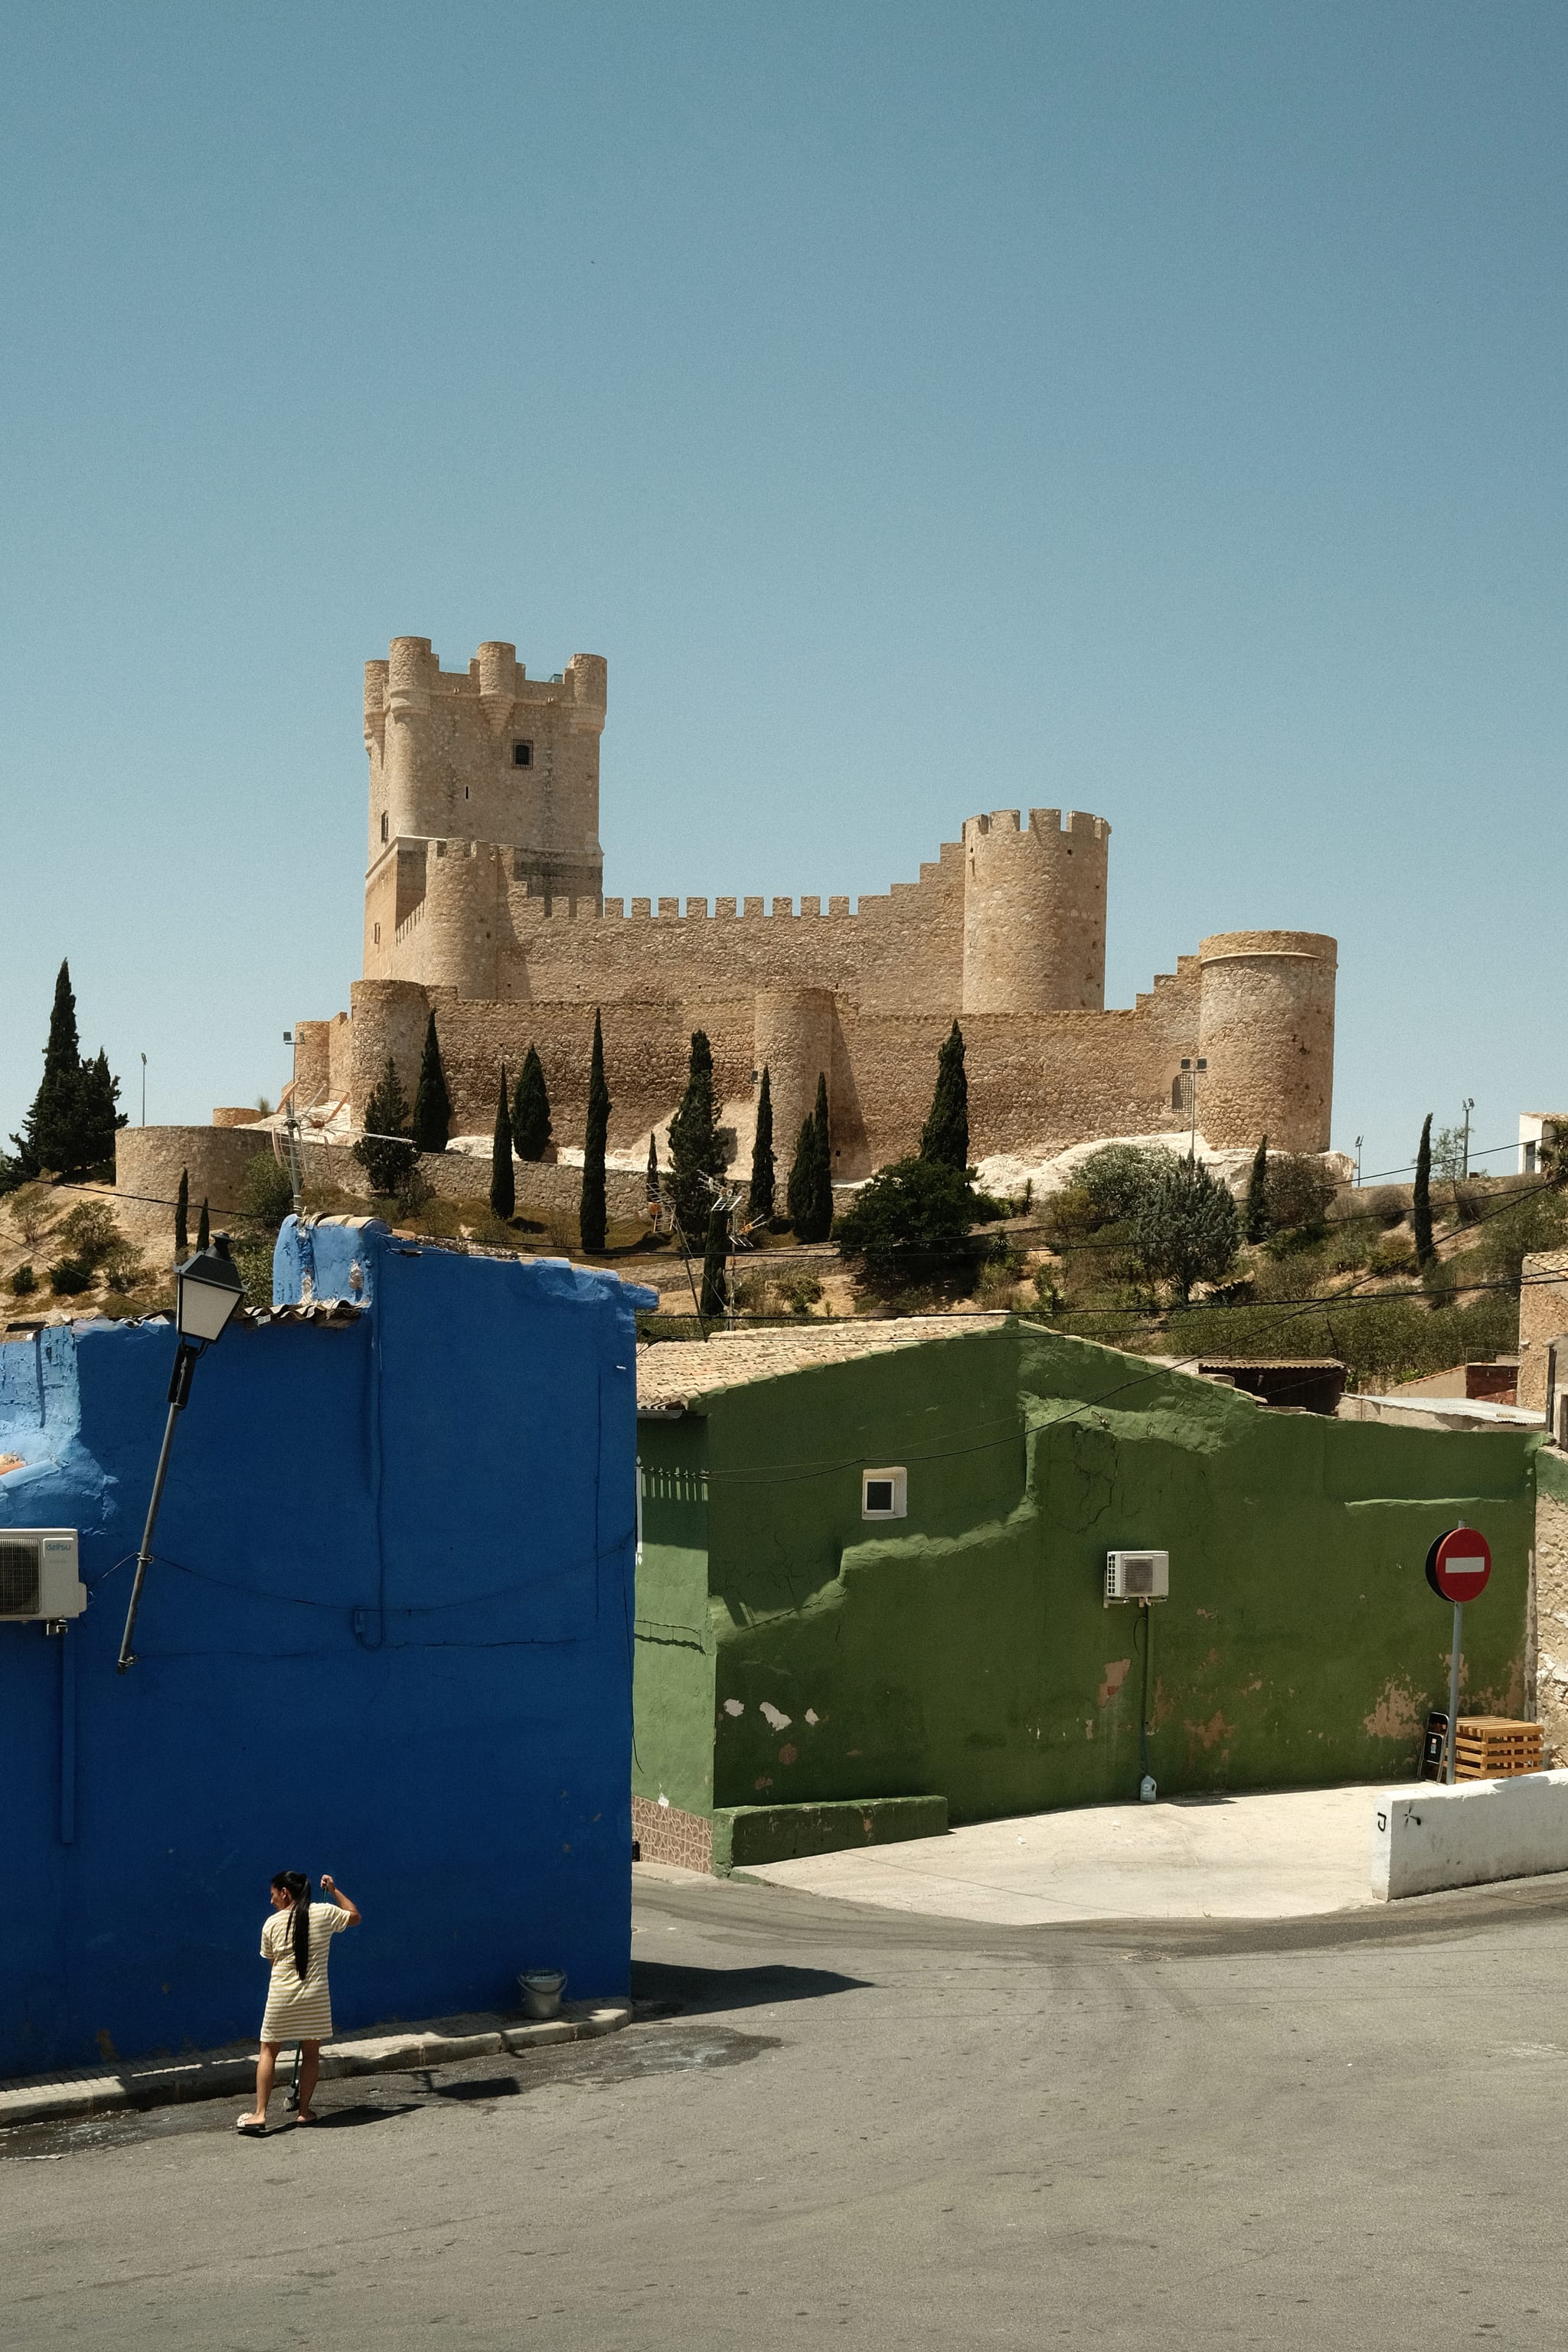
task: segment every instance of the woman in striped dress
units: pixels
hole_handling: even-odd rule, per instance
[[[270,1882],[273,1914],[262,1928],[261,1956],[271,1963],[271,1981],[261,2030],[254,2109],[237,2119],[239,2132],[256,2136],[264,2133],[279,2051],[288,2042],[300,2044],[299,2123],[313,2123],[311,2102],[318,2077],[321,2042],[332,2032],[328,1972],[331,1937],[362,1918],[356,1905],[323,1872],[320,1885],[328,1901],[311,1903],[309,1879],[303,1873],[278,1873]]]

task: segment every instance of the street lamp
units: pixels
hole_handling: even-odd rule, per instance
[[[1475,1106],[1474,1097],[1463,1099],[1462,1160],[1461,1175],[1468,1180],[1470,1129],[1470,1115]]]
[[[217,1341],[243,1298],[243,1281],[229,1255],[229,1237],[222,1232],[213,1236],[210,1246],[194,1255],[176,1270],[176,1326],[179,1340],[168,1391],[169,1411],[157,1465],[116,1670],[123,1675],[136,1660],[131,1645],[146,1572],[151,1560],[153,1538],[170,1458],[176,1419],[188,1402],[195,1362],[206,1348]]]
[[[1206,1073],[1207,1066],[1206,1058],[1200,1056],[1194,1059],[1183,1056],[1180,1065],[1181,1071],[1187,1076],[1187,1088],[1191,1116],[1190,1159],[1195,1164],[1195,1146],[1198,1075]]]

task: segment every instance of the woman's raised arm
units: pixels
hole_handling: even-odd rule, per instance
[[[320,1882],[322,1891],[329,1895],[334,1904],[348,1913],[350,1925],[361,1923],[362,1915],[352,1898],[336,1885],[330,1874],[322,1872]]]

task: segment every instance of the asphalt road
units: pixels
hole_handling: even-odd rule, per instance
[[[324,2087],[322,2124],[245,2143],[231,2130],[237,2102],[0,2135],[0,2345],[214,2352],[439,2345],[714,2352],[841,2341],[861,2347],[1314,2347],[1550,2346],[1562,2321],[1568,2159],[1568,1880],[1290,1924],[1003,1929],[860,1909],[738,1881],[638,1890],[637,1991],[679,2009],[600,2042]]]

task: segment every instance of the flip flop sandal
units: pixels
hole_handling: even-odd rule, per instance
[[[247,2117],[242,2116],[237,2120],[236,2129],[241,2136],[251,2137],[265,2137],[267,2132],[267,2126],[263,2123],[258,2123]]]

